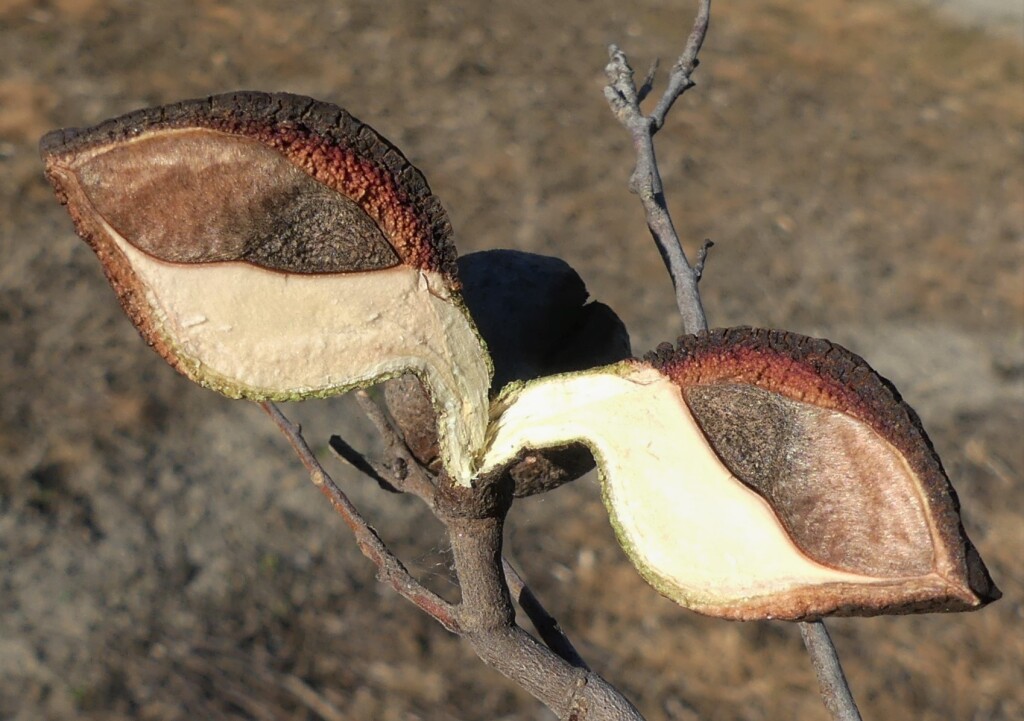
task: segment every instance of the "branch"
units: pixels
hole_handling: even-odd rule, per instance
[[[654,123],[653,134],[663,127],[667,114],[678,97],[695,84],[690,77],[700,62],[697,57],[706,36],[709,25],[711,0],[702,0],[689,37],[683,51],[671,71],[668,86],[651,116]]]
[[[464,516],[465,507],[475,507],[479,500],[481,489],[448,488],[439,498],[439,516],[448,528],[455,568],[463,594],[457,616],[464,635],[484,663],[511,679],[544,704],[562,721],[644,721],[639,712],[619,691],[598,675],[582,667],[574,666],[517,626],[502,566],[501,552],[504,520],[508,508],[501,505],[501,498],[481,516]],[[511,502],[511,488],[507,492],[507,502]]]
[[[444,513],[436,509],[437,479],[411,453],[401,434],[374,399],[365,391],[356,391],[356,400],[383,438],[391,462],[387,464],[374,464],[356,451],[337,435],[331,437],[331,449],[353,467],[376,481],[384,489],[401,493],[410,491],[423,499],[442,521]],[[504,573],[505,591],[499,589],[492,592],[500,600],[476,605],[492,611],[505,607],[504,598],[513,597],[535,627],[542,640],[562,662],[561,674],[572,668],[590,672],[589,667],[536,595],[532,592],[509,562],[499,556]],[[502,652],[516,656],[532,654],[522,646],[537,643],[514,625],[514,613],[499,624],[506,641],[515,637],[514,650],[508,649]],[[464,601],[455,611],[459,614],[474,614],[472,602],[467,605],[466,599],[483,596],[478,589],[481,573],[459,577]],[[458,534],[461,543],[474,549],[474,555],[487,546],[477,538],[478,533],[462,526],[455,532],[448,521],[450,535]],[[602,680],[595,687],[605,693],[616,692]],[[533,682],[513,675],[514,680],[528,690]],[[464,513],[467,507],[478,503],[478,499],[472,499],[470,503],[462,503],[457,515]],[[579,695],[579,689],[574,684],[570,690],[563,689],[568,696]],[[470,633],[464,622],[459,622],[460,633]],[[479,493],[486,494],[485,481],[481,481]],[[390,472],[386,469],[399,466],[404,472]],[[478,640],[474,643],[484,643],[492,647],[495,642]],[[548,658],[541,666],[548,667],[553,662]],[[540,690],[534,689],[534,695],[541,697]],[[501,516],[498,522],[503,522],[504,514],[494,511]],[[580,679],[573,677],[572,683],[577,684]],[[448,497],[451,507],[452,493]]]
[[[332,436],[330,443],[335,453],[365,475],[374,480],[385,490],[407,492],[412,479],[416,479],[411,491],[422,499],[434,510],[437,480],[412,454],[404,440],[402,433],[389,419],[381,407],[364,391],[356,391],[356,398],[368,418],[382,436],[392,457],[390,464],[382,467],[369,461],[338,436]],[[511,595],[530,619],[544,643],[555,653],[572,666],[588,670],[588,666],[558,624],[510,563],[502,557],[505,580]],[[387,472],[387,468],[398,465],[405,470],[404,474]]]
[[[845,677],[834,645],[822,620],[812,622],[799,623],[801,635],[812,661],[819,683],[824,704],[834,721],[861,721],[861,717]]]
[[[415,580],[401,562],[388,548],[318,461],[301,434],[301,428],[292,422],[271,402],[260,402],[260,406],[280,429],[309,473],[312,481],[328,500],[353,533],[361,552],[376,565],[378,580],[389,585],[403,597],[410,601],[453,633],[461,633],[455,609],[451,604],[425,588]]]
[[[648,93],[653,83],[654,66],[638,92],[634,82],[634,73],[625,54],[614,44],[609,49],[610,60],[605,69],[609,82],[605,89],[605,95],[615,116],[631,134],[636,156],[636,164],[630,180],[630,190],[640,197],[649,229],[670,275],[675,290],[677,306],[682,318],[684,332],[692,334],[708,328],[698,289],[700,270],[692,266],[687,259],[665,202],[663,187],[654,152],[653,136],[664,124],[665,118],[675,101],[695,83],[690,76],[699,63],[697,57],[707,32],[710,13],[710,0],[702,0],[694,25],[683,52],[671,70],[667,88],[650,116],[644,116],[639,104]]]
[[[401,482],[418,476],[427,480],[431,490],[426,495],[436,516],[446,524],[463,600],[455,607],[420,585],[368,524],[316,458],[301,434],[301,428],[287,419],[272,402],[258,404],[282,431],[313,480],[354,534],[361,551],[378,567],[378,578],[452,632],[468,639],[481,660],[525,689],[565,721],[644,721],[642,716],[619,691],[589,669],[553,619],[501,555],[504,520],[513,498],[510,481],[503,487],[497,479],[479,479],[479,488],[446,488],[442,495],[430,480],[429,473],[412,458],[397,431],[369,395],[364,393],[356,397],[381,433],[389,450],[398,457],[409,455],[411,472],[402,478],[381,471],[339,438],[331,446],[368,476],[401,489]],[[509,585],[513,586],[517,597],[549,647],[545,647],[516,624]]]
[[[698,286],[712,241],[706,240],[698,252],[696,264],[691,265],[686,257],[668,210],[654,149],[653,137],[664,125],[667,114],[677,99],[695,84],[691,76],[699,64],[698,55],[708,31],[711,0],[701,0],[697,15],[683,51],[672,68],[667,87],[650,116],[645,116],[639,106],[651,90],[657,66],[653,65],[638,91],[633,81],[634,73],[625,54],[614,44],[609,49],[610,60],[605,70],[609,83],[604,92],[614,115],[631,134],[637,162],[630,179],[630,190],[640,197],[649,229],[670,275],[675,289],[677,306],[682,317],[684,332],[692,334],[708,328]],[[836,721],[859,721],[860,717],[834,648],[823,621],[798,624],[819,680],[826,707]]]

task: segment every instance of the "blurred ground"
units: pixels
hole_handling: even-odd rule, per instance
[[[371,569],[256,407],[214,396],[177,376],[141,343],[41,176],[34,143],[50,127],[89,124],[136,108],[238,88],[294,91],[342,104],[395,142],[420,166],[450,211],[462,251],[506,246],[564,256],[629,324],[638,353],[678,333],[670,287],[625,184],[631,165],[628,140],[607,111],[601,88],[607,43],[623,44],[638,69],[677,53],[690,22],[690,6],[661,1],[533,0],[512,3],[237,0],[146,3],[112,0],[0,0],[0,701],[1,719],[184,719],[521,720],[546,717],[530,698],[480,665],[468,649],[375,582]],[[1024,65],[1020,40],[959,26],[927,7],[874,0],[738,0],[717,4],[697,88],[680,101],[658,139],[663,174],[681,235],[693,249],[706,236],[716,241],[702,288],[713,325],[756,324],[827,336],[866,356],[917,407],[958,489],[968,527],[1006,597],[977,614],[836,621],[830,625],[866,719],[989,720],[1024,718],[1022,609],[1024,472]],[[825,719],[814,678],[793,625],[710,621],[675,607],[644,586],[615,545],[592,479],[517,506],[508,538],[510,554],[595,668],[627,692],[651,719]],[[430,517],[411,502],[382,495],[338,468],[355,499],[416,571],[449,596],[445,548]],[[335,431],[364,446],[369,435],[341,400],[287,408],[321,447]]]
[[[1024,4],[1011,0],[912,0],[935,8],[965,24],[999,34],[1020,40],[1024,31]]]

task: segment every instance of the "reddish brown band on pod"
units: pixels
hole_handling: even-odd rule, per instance
[[[309,258],[309,244],[304,237],[293,241],[292,246],[306,249],[298,261],[289,256],[285,231],[296,225],[309,226],[310,214],[324,214],[332,190],[341,196],[333,201],[333,212],[319,221],[322,228],[359,226],[359,210],[377,227],[397,257],[389,262],[390,249],[359,243],[363,256],[349,262],[349,269],[375,269],[399,262],[407,266],[441,272],[456,285],[455,256],[448,216],[420,173],[401,152],[373,130],[338,107],[297,95],[238,92],[137,111],[86,129],[68,129],[51,132],[43,138],[39,148],[48,166],[165,131],[203,129],[258,143],[273,150],[324,188],[318,193],[294,178],[275,191],[274,207],[266,208],[266,217],[276,217],[275,227],[262,229],[262,237],[286,246],[273,258],[261,257],[265,245],[258,238],[243,257],[200,257],[197,261],[239,259],[290,272],[345,272],[344,259],[325,263],[321,256]],[[68,198],[57,177],[49,173],[63,201]],[[284,267],[274,266],[284,257]],[[279,212],[287,204],[288,213]]]

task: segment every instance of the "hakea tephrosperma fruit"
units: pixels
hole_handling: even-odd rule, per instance
[[[148,343],[188,378],[234,398],[286,400],[328,396],[410,371],[419,375],[430,390],[439,416],[441,455],[453,479],[468,484],[484,437],[491,372],[490,360],[459,295],[451,228],[446,213],[420,173],[385,139],[338,107],[300,96],[249,92],[228,94],[135,112],[92,128],[53,131],[40,141],[47,174],[79,231],[96,253],[125,310]]]
[[[410,372],[426,385],[438,427],[430,434],[444,468],[460,484],[470,483],[484,438],[493,363],[461,296],[452,233],[446,213],[420,173],[394,146],[339,107],[300,96],[245,92],[138,111],[91,128],[53,131],[40,141],[47,174],[81,234],[97,254],[125,310],[148,343],[186,377],[231,397],[283,400],[328,396]],[[589,366],[628,356],[628,337],[616,315],[602,304],[585,304],[586,290],[574,271],[557,259],[493,250],[459,259],[474,286],[466,290],[485,333],[494,341],[498,382],[537,376],[544,365],[557,369]],[[509,307],[508,284],[525,273],[541,286],[520,308]],[[566,354],[549,348],[552,332],[575,341]],[[550,465],[537,456],[519,463],[524,472]],[[541,317],[562,319],[557,330],[540,328]],[[511,344],[497,334],[500,328],[509,338],[518,327],[519,343]],[[504,277],[488,281],[483,266]]]
[[[290,399],[325,396],[411,371],[424,382],[435,410],[441,463],[456,484],[509,466],[538,450],[586,443],[601,468],[605,499],[620,541],[643,575],[664,594],[697,611],[732,618],[787,618],[976,608],[999,595],[959,521],[956,498],[915,415],[863,361],[834,345],[791,334],[740,329],[685,339],[678,350],[661,349],[647,358],[510,385],[488,409],[492,363],[459,294],[448,218],[421,175],[388,141],[335,106],[296,96],[238,93],[140,111],[85,130],[55,131],[40,143],[48,175],[80,233],[96,252],[126,311],[147,341],[185,376],[232,397]]]
[[[858,357],[833,343],[785,332],[737,328],[682,338],[677,349],[665,345],[643,359],[509,387],[495,405],[484,469],[500,466],[523,451],[581,441],[591,447],[600,470],[605,503],[621,545],[644,577],[664,595],[700,613],[736,619],[803,619],[823,616],[968,610],[984,605],[1000,595],[961,524],[956,496],[918,419],[893,388]]]

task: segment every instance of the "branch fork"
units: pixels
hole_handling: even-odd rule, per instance
[[[384,439],[390,459],[387,463],[372,462],[339,438],[332,438],[331,447],[348,463],[390,491],[411,493],[422,499],[447,528],[462,599],[458,604],[449,603],[421,585],[380,538],[313,454],[298,425],[290,421],[271,401],[259,404],[284,435],[317,486],[353,532],[360,550],[377,568],[377,578],[451,632],[467,639],[484,662],[518,683],[558,715],[558,719],[624,721],[642,721],[642,716],[618,691],[590,669],[559,626],[508,561],[501,556],[504,520],[512,501],[512,486],[508,476],[482,477],[475,488],[456,487],[443,474],[435,475],[416,461],[384,410],[365,391],[357,391],[357,399],[365,414]],[[515,623],[514,598],[537,630],[541,644]],[[391,471],[398,463],[408,470],[403,475]]]
[[[710,14],[710,0],[702,0],[692,29],[683,51],[671,69],[667,86],[650,115],[645,115],[640,106],[652,90],[658,65],[654,62],[639,89],[635,85],[634,72],[624,52],[615,45],[609,47],[609,61],[605,70],[608,82],[604,92],[613,114],[631,135],[637,160],[629,182],[629,189],[640,198],[648,226],[674,286],[677,306],[682,319],[684,334],[694,334],[708,328],[697,285],[702,274],[706,247],[699,253],[697,266],[692,265],[687,258],[665,202],[662,182],[658,168],[653,143],[654,136],[664,125],[667,114],[678,98],[695,83],[691,77],[698,64],[697,56],[706,36]]]

